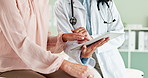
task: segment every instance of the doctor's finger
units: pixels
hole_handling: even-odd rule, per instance
[[[100,40],[88,46],[88,48],[92,48],[90,49],[94,50],[99,46],[97,45],[101,45],[100,42],[101,44],[104,40],[105,39],[100,39]]]
[[[80,27],[79,30],[76,31],[79,33],[88,31],[83,27]]]
[[[103,45],[109,41],[111,39],[108,38],[106,38],[98,44],[97,47],[99,47]]]
[[[76,33],[82,33],[83,34],[87,33],[87,30],[81,30],[78,32]]]
[[[103,44],[109,41],[110,40],[108,36],[107,38],[103,39],[105,40],[100,43],[101,44]]]
[[[78,30],[74,31],[76,33],[82,33],[87,31],[83,29]]]
[[[101,44],[106,40],[104,38],[100,40],[93,44],[91,45],[95,48],[97,48],[103,45]]]
[[[74,33],[79,33],[80,31],[84,31],[86,29],[84,27],[80,27],[76,29],[75,28]]]
[[[78,28],[78,29],[73,30],[73,33],[77,33],[83,29]]]
[[[87,49],[86,45],[83,45],[82,48],[82,52],[84,56],[85,54],[87,50]]]

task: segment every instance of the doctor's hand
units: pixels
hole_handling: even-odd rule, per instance
[[[92,39],[92,38],[89,34],[87,30],[83,27],[80,27],[74,30],[72,30],[73,33],[77,33],[82,34],[84,35],[86,39],[82,40],[79,40],[78,42],[79,44],[83,43]]]
[[[109,38],[104,38],[102,39],[101,39],[98,41],[88,46],[84,45],[82,48],[82,50],[81,57],[86,58],[87,58],[91,57],[93,53],[94,53],[96,49],[104,44],[109,41]]]
[[[94,78],[94,75],[88,67],[88,66],[77,64],[64,60],[60,68],[61,69],[70,75],[77,78],[89,78],[87,77],[91,78]]]
[[[84,35],[80,33],[64,33],[62,36],[62,38],[64,42],[69,41],[76,41],[74,40],[80,41],[85,39],[85,35]]]

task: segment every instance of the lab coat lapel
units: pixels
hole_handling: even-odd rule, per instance
[[[73,0],[73,4],[74,2],[73,7],[76,8],[77,8],[85,10],[85,9],[82,4],[81,4],[79,0]],[[68,4],[71,4],[71,0],[69,0]]]
[[[98,21],[97,23],[98,19],[96,16],[98,15],[96,15],[97,13],[95,12],[99,10],[96,10],[97,6],[96,0],[92,0],[91,5],[91,28],[93,32],[92,31],[92,35],[96,35],[97,33],[96,29],[98,25]]]
[[[74,8],[74,12],[75,16],[77,19],[77,25],[76,23],[75,28],[77,28],[81,26],[81,27],[85,27],[86,25],[86,20],[85,22],[86,18],[86,14],[85,16],[86,12],[86,11],[84,7],[79,0],[73,0],[74,4],[73,3]],[[70,12],[71,12],[71,0],[68,0],[68,4],[70,8]],[[76,10],[78,9],[81,10],[82,13],[80,13]],[[72,13],[70,13],[70,14],[71,14]],[[81,22],[80,23],[80,21],[81,21]]]

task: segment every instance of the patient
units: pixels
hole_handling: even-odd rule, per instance
[[[66,73],[61,75],[65,75],[66,75],[70,77],[87,78],[93,78],[93,75],[88,67],[83,65],[72,63],[68,61],[67,61],[60,57],[53,54],[51,53],[57,53],[61,52],[64,48],[67,41],[80,40],[85,40],[84,35],[76,33],[70,33],[64,34],[62,33],[57,36],[53,37],[51,37],[49,31],[48,33],[49,20],[49,16],[48,1],[50,0],[0,0],[0,77],[11,78],[48,78],[51,76],[47,76],[54,72],[60,69],[60,71],[65,71]],[[64,78],[64,76],[60,77]]]

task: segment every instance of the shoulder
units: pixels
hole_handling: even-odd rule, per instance
[[[0,0],[0,6],[3,7],[14,5],[16,4],[16,0]]]
[[[15,0],[0,0],[0,10],[3,11],[1,10],[5,11],[9,11],[8,12],[15,10],[17,10],[17,1]]]

